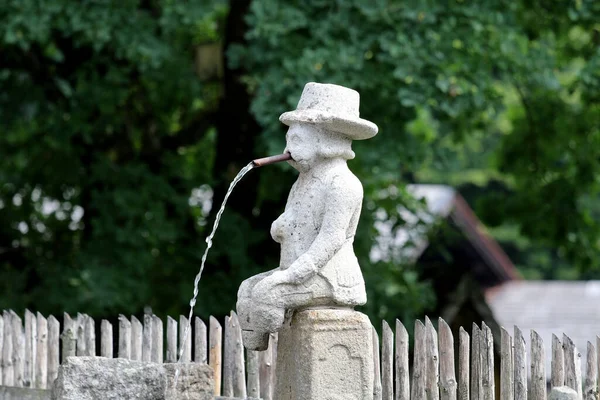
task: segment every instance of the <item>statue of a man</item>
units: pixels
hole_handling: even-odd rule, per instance
[[[280,330],[287,311],[315,307],[352,307],[366,303],[366,295],[363,277],[353,249],[353,242],[362,206],[363,192],[361,183],[347,166],[347,161],[355,156],[351,148],[352,140],[368,139],[376,135],[378,128],[372,122],[359,118],[359,94],[352,89],[330,84],[307,83],[304,89],[296,110],[282,114],[279,120],[289,126],[286,138],[287,145],[285,151],[294,159],[288,162],[299,171],[299,177],[291,189],[284,213],[272,224],[271,235],[282,247],[279,267],[244,280],[239,288],[237,306],[245,348],[262,351],[267,348],[269,333]]]

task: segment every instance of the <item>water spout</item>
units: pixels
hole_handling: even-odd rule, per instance
[[[241,170],[231,183],[220,208],[217,213],[211,233],[206,239],[207,246],[203,254],[199,271],[194,280],[194,285],[193,296],[189,303],[190,307],[188,318],[188,323],[186,327],[180,347],[177,363],[181,363],[185,347],[182,343],[186,343],[186,341],[191,329],[191,320],[192,322],[194,308],[196,304],[199,291],[199,284],[205,265],[208,253],[213,244],[212,240],[215,234],[228,199],[237,183],[242,179],[245,174],[255,167],[251,161],[250,163]],[[179,365],[175,372],[174,384],[173,388],[177,386],[180,370]]]
[[[252,163],[255,167],[259,167],[279,162],[285,161],[292,160],[292,156],[289,152],[278,155],[267,157],[262,158],[253,160]]]
[[[228,199],[237,183],[242,179],[244,175],[252,169],[258,167],[292,159],[290,153],[283,154],[257,159],[252,161],[241,170],[231,183],[220,208],[217,213],[211,233],[206,239],[207,246],[202,257],[199,271],[194,280],[194,285],[193,296],[189,303],[190,307],[188,318],[188,323],[185,329],[182,343],[186,343],[186,341],[191,329],[191,324],[193,316],[193,312],[199,292],[199,284],[205,265],[208,253],[212,245],[212,241],[217,229]],[[177,362],[181,364],[185,346],[181,343]],[[174,387],[177,386],[180,370],[177,366],[174,381]]]

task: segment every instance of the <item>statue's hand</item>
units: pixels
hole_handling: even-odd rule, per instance
[[[254,295],[260,294],[260,297],[267,296],[277,286],[283,284],[290,283],[288,274],[286,270],[277,270],[270,275],[264,278],[254,286],[253,291]]]
[[[300,284],[304,282],[312,277],[316,274],[318,270],[315,264],[312,259],[309,255],[305,253],[293,262],[291,266],[286,270],[282,272],[287,272],[289,276],[288,278],[289,282],[293,284]]]

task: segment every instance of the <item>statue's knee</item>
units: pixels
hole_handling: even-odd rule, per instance
[[[285,310],[282,308],[270,305],[263,304],[259,304],[254,306],[251,318],[256,325],[260,325],[262,329],[267,332],[273,332],[278,330],[283,324],[285,317]]]
[[[252,325],[250,311],[251,310],[246,307],[240,307],[238,306],[237,310],[238,318],[240,325],[242,329],[251,329]]]
[[[253,287],[255,283],[251,282],[251,278],[242,282],[238,290],[238,294],[237,295],[238,299],[247,298],[251,296],[252,288]]]

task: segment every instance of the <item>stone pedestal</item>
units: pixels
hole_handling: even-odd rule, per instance
[[[372,334],[372,326],[367,316],[351,309],[310,309],[296,312],[286,322],[279,334],[276,375],[275,400],[359,400],[372,399],[374,374]]]

